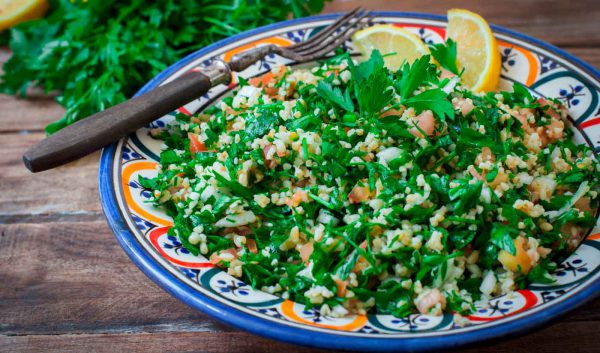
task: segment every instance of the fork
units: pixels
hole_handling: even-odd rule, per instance
[[[343,44],[358,30],[364,27],[370,22],[371,14],[360,8],[356,8],[343,16],[308,40],[288,47],[269,45],[258,47],[236,55],[227,63],[221,60],[214,60],[209,67],[195,67],[185,74],[148,92],[77,122],[47,137],[27,150],[23,156],[24,165],[32,172],[39,172],[60,166],[80,158],[112,143],[153,121],[207,93],[211,88],[220,84],[229,84],[232,79],[232,71],[241,72],[259,60],[270,54],[275,54],[297,62],[306,62],[321,58]]]

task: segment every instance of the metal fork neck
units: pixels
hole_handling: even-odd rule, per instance
[[[212,87],[216,86],[220,84],[229,84],[232,78],[230,66],[222,60],[214,60],[209,67],[196,67],[190,71],[196,71],[200,72],[208,77],[210,81]]]
[[[267,45],[252,49],[248,51],[234,55],[232,59],[230,60],[229,65],[232,71],[239,72],[244,70],[253,64],[262,59],[267,55],[272,54],[277,54],[279,50],[278,46],[272,45]]]

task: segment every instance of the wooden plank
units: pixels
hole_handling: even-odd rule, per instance
[[[0,283],[11,285],[0,285],[0,334],[11,335],[39,334],[148,332],[180,331],[193,332],[210,332],[231,330],[203,314],[186,306],[159,288],[134,265],[120,247],[103,219],[91,222],[58,222],[43,224],[14,224],[0,225]]]
[[[37,98],[33,99],[24,99],[6,95],[0,93],[0,132],[37,131],[42,131],[47,124],[59,118],[63,115],[65,110],[51,98],[43,98],[39,89],[36,93]],[[5,47],[0,47],[0,74],[3,72],[1,67],[10,57],[11,53],[9,49]]]
[[[508,0],[497,2],[474,0],[454,0],[450,1],[418,0],[391,1],[386,0],[350,0],[346,1],[336,1],[326,6],[325,12],[336,12],[347,11],[359,5],[372,10],[414,12],[441,14],[445,15],[449,8],[465,8],[476,12],[483,16],[489,23],[503,26],[560,46],[583,46],[587,47],[600,45],[600,32],[598,28],[597,21],[600,16],[600,2],[595,0],[575,1],[561,1],[539,0],[534,1]]]
[[[57,222],[33,224],[0,224],[0,283],[10,283],[10,286],[0,286],[0,334],[11,335],[70,334],[141,332],[216,332],[232,330],[181,303],[159,288],[141,273],[125,254],[103,220],[86,222]],[[562,322],[600,321],[600,300],[595,300],[567,317]]]
[[[158,352],[203,352],[210,353],[281,352],[295,353],[306,352],[316,352],[316,350],[272,341],[245,333],[239,332],[212,333],[206,332],[179,332],[175,333],[156,333],[151,335],[143,333],[125,334],[107,334],[8,336],[0,336],[0,352],[39,352],[42,346],[44,352],[58,352],[65,353],[86,351],[101,352],[128,352],[132,351],[149,353]],[[495,344],[490,343],[482,347],[459,350],[464,353],[529,352],[543,353],[582,352],[596,352],[598,347],[596,339],[598,322],[561,323],[533,334],[516,339],[503,338]],[[310,337],[306,337],[307,343],[310,342]]]
[[[91,212],[100,213],[101,209],[99,199],[97,181],[99,151],[93,154],[63,167],[41,173],[33,174],[28,171],[22,163],[22,154],[29,146],[44,137],[44,133],[22,134],[11,134],[2,134],[0,141],[0,191],[0,217],[8,215],[27,215],[28,217],[58,213],[85,214]]]
[[[183,333],[151,334],[75,335],[41,336],[0,336],[0,352],[25,352],[38,353],[42,346],[44,352],[78,353],[83,351],[90,352],[132,352],[157,353],[167,352],[238,353],[278,353],[282,352],[295,353],[318,352],[316,350],[277,342],[240,332],[216,333]]]
[[[63,115],[65,110],[53,100],[45,98],[31,99],[24,99],[6,95],[0,95],[0,123],[2,127],[0,131],[5,132],[32,131],[42,131],[47,124],[58,119]]]

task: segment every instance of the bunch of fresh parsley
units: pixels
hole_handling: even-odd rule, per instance
[[[378,50],[374,50],[369,59],[351,68],[353,80],[351,87],[343,91],[338,87],[334,87],[326,81],[320,81],[316,88],[318,95],[350,113],[354,112],[353,96],[357,102],[361,116],[372,116],[380,114],[381,110],[393,101],[394,88],[401,98],[399,102],[395,103],[392,107],[401,106],[412,107],[419,113],[425,110],[430,110],[441,120],[454,117],[454,111],[447,93],[438,88],[430,89],[414,95],[415,90],[426,83],[437,78],[436,66],[432,64],[430,55],[425,55],[418,59],[412,64],[406,63],[396,72],[390,74],[389,70],[384,67],[383,57]],[[443,44],[439,48],[446,48]]]
[[[191,52],[225,37],[256,27],[286,19],[292,14],[297,17],[319,12],[322,8],[325,0],[176,0],[146,1],[140,0],[110,1],[89,1],[53,0],[51,12],[46,18],[21,24],[10,31],[9,44],[14,56],[4,65],[4,72],[0,84],[0,92],[24,96],[29,86],[42,86],[46,92],[59,91],[56,101],[67,109],[62,118],[46,127],[47,133],[52,133],[76,121],[121,102],[132,96],[142,85],[174,62]]]

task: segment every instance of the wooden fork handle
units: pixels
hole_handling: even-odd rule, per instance
[[[25,165],[31,172],[38,172],[57,167],[80,158],[112,143],[155,120],[203,95],[214,85],[228,82],[230,75],[228,67],[220,67],[216,75],[214,71],[206,72],[191,71],[170,82],[155,88],[148,92],[77,122],[64,128],[42,140],[25,152],[23,159]]]

